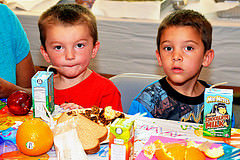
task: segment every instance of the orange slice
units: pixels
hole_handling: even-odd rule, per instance
[[[198,148],[192,147],[187,147],[185,155],[185,160],[205,160],[206,158],[203,152],[201,152]]]
[[[166,151],[168,150],[165,148],[163,143],[159,140],[158,140],[154,142],[154,144],[156,147],[155,155],[158,160],[174,160],[174,157],[172,157],[171,153]]]
[[[204,151],[204,153],[207,157],[212,158],[219,158],[224,155],[224,153],[223,146],[221,146],[217,148],[208,149]]]
[[[144,154],[147,158],[152,159],[154,154],[155,154],[156,148],[154,144],[152,143],[150,144],[145,146],[144,149]]]

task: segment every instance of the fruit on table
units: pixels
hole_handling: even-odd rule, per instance
[[[49,151],[51,148],[53,144],[53,134],[50,128],[47,123],[38,118],[33,118],[33,119],[23,122],[19,127],[17,131],[16,138],[16,143],[20,151],[26,155],[33,156],[38,156],[43,154]]]
[[[216,158],[214,159],[219,158],[224,155],[224,153],[223,146],[221,146],[217,148],[208,149],[204,151],[205,155],[210,158]]]
[[[215,158],[219,158],[224,155],[224,153],[223,146],[220,146],[216,148],[212,148],[212,149],[210,148],[211,144],[212,143],[206,142],[204,142],[200,144],[195,143],[194,141],[190,141],[189,143],[188,141],[188,146],[191,146],[197,148],[204,153],[207,157],[217,159]]]
[[[214,148],[210,149],[210,148],[212,144],[208,142],[198,143],[200,144],[193,142],[195,141],[188,141],[186,147],[184,144],[180,143],[163,143],[159,140],[156,140],[155,142],[148,145],[144,147],[144,155],[150,159],[152,159],[152,158],[155,153],[156,158],[159,160],[205,160],[207,155],[207,157],[216,159],[224,155],[223,145],[217,148]]]
[[[7,104],[9,112],[13,113],[11,114],[20,115],[26,115],[30,110],[32,106],[32,100],[31,95],[24,91],[20,90],[16,91],[9,96],[7,100]]]
[[[151,147],[151,148],[155,148],[155,155],[158,160],[205,160],[206,158],[203,152],[198,149],[198,148],[191,146],[185,146],[184,144],[176,143],[163,143],[159,140],[158,140],[153,143],[149,145],[155,145],[155,147]],[[144,151],[145,156],[149,157],[147,156],[150,156],[145,154],[149,153],[151,152],[146,152]]]

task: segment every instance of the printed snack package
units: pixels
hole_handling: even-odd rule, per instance
[[[44,110],[44,106],[52,113],[54,110],[54,97],[53,78],[53,72],[42,71],[38,71],[32,78],[32,96],[33,104],[32,102],[33,108],[33,116],[35,117],[39,117],[43,119],[48,119],[48,117],[45,108]]]
[[[224,137],[229,138],[231,135],[232,112],[233,93],[233,89],[224,89],[207,88],[205,89],[204,104],[204,111],[203,132],[203,136]]]

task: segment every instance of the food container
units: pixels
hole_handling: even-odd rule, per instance
[[[45,108],[47,108],[50,112],[51,114],[54,110],[54,97],[53,78],[53,72],[42,71],[38,71],[32,78],[32,96],[33,104],[32,102],[33,108],[33,116],[35,117],[39,117],[43,119],[48,119],[48,115],[46,112]]]
[[[203,136],[226,137],[229,138],[231,135],[232,114],[233,91],[232,89],[223,89],[207,88],[205,89],[204,106],[204,111],[203,132]]]
[[[133,159],[134,147],[134,121],[127,121],[127,119],[122,118],[118,118],[111,124],[110,128],[109,143],[109,160],[131,160]]]

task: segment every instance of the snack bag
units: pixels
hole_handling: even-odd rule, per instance
[[[58,125],[55,126],[54,131],[54,144],[56,152],[56,154],[58,158],[58,160],[66,160],[77,159],[86,160],[88,159],[86,154],[84,150],[81,142],[79,139],[76,127],[77,127],[77,124],[75,123],[79,122],[74,119],[76,118],[72,118],[72,119],[66,121],[58,124]]]
[[[203,136],[207,136],[224,137],[228,138],[231,136],[231,132],[232,112],[233,90],[231,89],[222,89],[210,88],[206,88],[205,90],[204,105],[204,110],[203,131]]]

